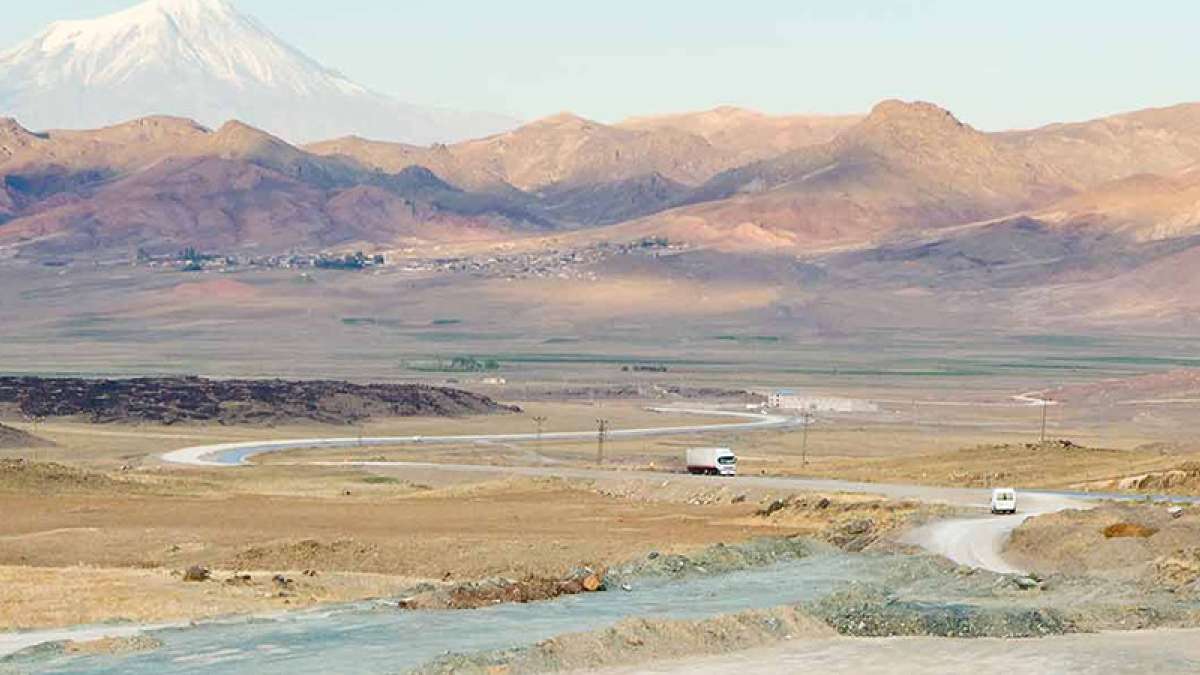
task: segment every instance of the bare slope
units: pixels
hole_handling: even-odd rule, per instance
[[[1078,123],[1056,124],[1036,129],[995,134],[996,139],[1036,163],[1054,167],[1063,179],[1081,187],[1094,185],[1140,173],[1173,173],[1200,161],[1200,103],[1186,103],[1170,107],[1141,110]]]
[[[38,253],[64,254],[144,248],[153,252],[172,252],[188,246],[221,253],[241,250],[275,253],[362,244],[395,245],[434,241],[496,238],[515,228],[545,226],[545,221],[500,197],[469,194],[448,184],[419,166],[392,173],[370,170],[348,159],[311,155],[267,133],[238,122],[229,122],[213,133],[185,120],[153,118],[93,132],[65,132],[15,136],[28,141],[0,167],[0,176],[14,198],[9,222],[0,228],[0,242]]]
[[[636,130],[669,130],[682,131],[702,137],[715,148],[734,155],[741,164],[766,159],[797,149],[826,143],[862,119],[862,115],[802,115],[774,116],[747,109],[726,106],[705,111],[666,115],[631,118],[618,124],[620,128]]]
[[[900,230],[951,225],[987,218],[1046,203],[1068,191],[1047,167],[1036,166],[993,138],[958,121],[950,113],[931,104],[886,101],[876,106],[869,116],[825,145],[797,150],[777,158],[724,172],[707,183],[690,198],[695,204],[648,219],[648,227],[665,227],[673,234],[685,235],[688,230],[699,230],[721,247],[785,247],[812,249],[831,246],[863,245]]]

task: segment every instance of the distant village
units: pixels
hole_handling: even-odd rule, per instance
[[[594,278],[594,274],[589,268],[608,259],[625,256],[641,256],[656,258],[676,254],[687,249],[686,245],[671,242],[663,237],[649,237],[634,242],[620,243],[601,242],[585,247],[565,250],[549,249],[501,255],[422,259],[416,258],[399,260],[396,265],[401,272],[432,272],[512,279],[547,278],[571,279],[578,278]]]
[[[325,252],[278,255],[257,255],[208,253],[190,247],[175,254],[153,255],[141,249],[137,253],[134,265],[188,272],[219,271],[248,268],[277,269],[322,269],[354,271],[387,267],[398,272],[454,274],[512,279],[547,278],[571,279],[595,277],[589,268],[608,259],[625,256],[663,257],[685,251],[687,246],[659,237],[648,237],[633,242],[617,243],[602,242],[575,249],[549,249],[500,255],[431,258],[409,257],[391,257],[382,253],[337,253]]]
[[[358,270],[385,266],[386,262],[385,256],[379,253],[367,255],[362,252],[346,254],[321,253],[249,256],[236,254],[217,254],[201,252],[193,248],[188,248],[176,254],[154,255],[139,249],[134,265],[140,266],[166,268],[192,272],[214,270],[218,271],[244,267],[278,269],[308,268]]]

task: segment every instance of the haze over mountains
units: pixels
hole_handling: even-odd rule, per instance
[[[516,121],[497,115],[446,110],[405,104],[368,89],[301,53],[225,0],[149,0],[127,10],[99,18],[56,22],[30,39],[0,54],[0,115],[14,116],[36,129],[87,128],[109,125],[148,115],[168,114],[188,117],[214,127],[234,118],[300,143],[349,133],[419,143],[444,142],[483,135],[512,127]]]
[[[725,296],[773,303],[777,317],[814,313],[813,307],[852,303],[854,315],[903,324],[920,306],[1007,307],[1016,316],[1050,315],[1090,322],[1172,320],[1200,309],[1195,287],[1200,267],[1200,103],[1138,111],[1090,121],[999,133],[982,133],[933,103],[886,100],[859,116],[772,116],[730,107],[605,124],[565,112],[506,131],[448,144],[399,143],[343,131],[301,146],[244,121],[148,115],[91,130],[33,130],[19,118],[0,119],[0,257],[30,263],[74,258],[127,262],[138,249],[161,256],[190,247],[216,254],[398,250],[420,257],[439,245],[474,246],[479,250],[583,249],[601,242],[628,243],[654,236],[684,248],[681,255],[595,269],[623,277],[620,294],[667,280],[733,285]],[[339,104],[337,111],[314,106],[315,120],[344,121],[375,99],[295,53],[221,0],[155,0],[104,21],[56,25],[41,39],[0,59],[10,71],[0,86],[46,78],[46,101],[53,101],[58,80],[21,64],[39,63],[99,85],[63,88],[87,97],[112,85],[154,91],[158,76],[194,83],[207,78],[284,97],[293,111],[307,94]],[[198,99],[217,107],[237,98],[226,89],[197,85]],[[176,35],[205,36],[182,53]],[[802,307],[763,298],[788,297],[789,288]],[[591,294],[598,307],[607,296],[596,286]]]

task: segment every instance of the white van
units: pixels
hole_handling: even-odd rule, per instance
[[[736,467],[737,459],[733,451],[729,448],[718,447],[720,448],[689,448],[686,454],[688,473],[697,474],[732,476],[736,475]]]
[[[991,500],[991,512],[994,514],[1015,514],[1017,510],[1016,491],[1012,488],[997,488],[993,490]]]

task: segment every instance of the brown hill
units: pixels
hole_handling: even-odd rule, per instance
[[[1137,242],[1156,241],[1200,234],[1200,167],[1194,167],[1187,170],[1169,175],[1140,174],[1103,184],[1033,214],[1038,220],[1064,227],[1089,227],[1122,234]]]
[[[606,125],[563,113],[506,133],[449,146],[419,147],[347,138],[300,148],[235,121],[212,132],[186,120],[159,116],[93,131],[32,133],[9,119],[0,125],[0,245],[58,254],[103,247],[160,249],[185,245],[279,252],[365,243],[384,245],[504,238],[532,231],[622,223],[587,237],[617,239],[659,235],[725,250],[814,252],[885,245],[916,235],[953,238],[951,248],[970,258],[973,250],[991,267],[1017,262],[1005,250],[1009,240],[1030,251],[1085,226],[1091,238],[1102,232],[1138,243],[1188,235],[1195,230],[1196,172],[1178,172],[1200,161],[1200,104],[1137,112],[1078,124],[996,134],[980,133],[933,104],[884,101],[864,117],[771,117],[731,108]],[[1015,213],[1034,220],[1036,228],[1019,219],[967,241],[947,228],[1002,220]],[[1144,171],[1162,171],[1162,178],[1129,176]],[[1063,255],[1088,254],[1080,247],[1067,246]]]
[[[663,130],[683,131],[703,138],[715,148],[731,155],[741,164],[773,157],[797,149],[826,143],[861,120],[862,115],[815,115],[771,116],[756,111],[727,106],[700,112],[633,118],[617,124],[619,128],[644,131]]]
[[[690,195],[691,205],[646,218],[629,229],[661,232],[671,237],[702,241],[721,248],[791,247],[808,250],[865,245],[900,231],[961,224],[1049,203],[1070,189],[1056,180],[1053,170],[1027,161],[1011,148],[955,119],[950,113],[931,104],[885,101],[874,108],[870,115],[826,144],[800,150],[722,173]]]
[[[1173,173],[1200,162],[1200,103],[1188,103],[1164,108],[1148,109],[1079,123],[1056,124],[1032,130],[1008,132],[994,135],[997,140],[1036,164],[1053,167],[1063,181],[1081,188],[1141,173]]]
[[[367,168],[347,158],[315,156],[257,129],[232,121],[214,133],[182,119],[151,118],[92,132],[53,132],[33,135],[14,124],[6,126],[7,159],[0,167],[5,190],[0,200],[0,213],[9,219],[0,229],[0,243],[37,253],[61,254],[141,247],[153,252],[171,252],[187,246],[222,252],[245,250],[274,253],[359,244],[396,245],[505,236],[514,229],[547,226],[548,222],[497,196],[466,194],[421,167],[412,167],[391,173]]]
[[[401,144],[389,144],[350,139],[315,144],[307,148],[317,154],[344,154],[367,165],[392,171],[415,164],[425,166],[452,183],[468,189],[494,189],[509,186],[532,193],[551,187],[610,183],[653,174],[681,183],[695,185],[737,162],[733,156],[715,148],[701,136],[669,128],[646,130],[613,127],[565,113],[532,122],[510,132],[448,146],[437,146],[424,150]]]
[[[1166,179],[1131,178],[1132,174],[1155,171],[1175,173],[1196,163],[1200,153],[1200,103],[1142,111],[1076,124],[1058,125],[1027,131],[991,134],[972,129],[933,104],[884,101],[858,123],[843,130],[830,142],[726,171],[691,193],[688,205],[649,217],[623,227],[635,234],[655,233],[727,249],[752,250],[787,248],[812,251],[865,246],[912,232],[983,221],[1028,210],[1047,223],[1092,221],[1141,240],[1189,232],[1194,220],[1192,174],[1174,175]],[[1062,200],[1082,190],[1091,190],[1076,201]],[[1103,185],[1116,178],[1123,183]]]
[[[149,166],[165,158],[193,148],[202,143],[211,132],[189,120],[169,117],[149,117],[105,128],[88,131],[53,131],[34,134],[10,119],[0,120],[0,174],[13,191],[37,198],[104,180]]]
[[[82,251],[127,250],[135,246],[157,253],[171,253],[190,246],[223,253],[241,250],[268,253],[350,246],[366,243],[381,245],[410,245],[428,241],[456,241],[465,238],[495,238],[526,222],[506,215],[500,206],[491,210],[486,200],[476,206],[428,172],[412,171],[426,182],[403,184],[401,173],[382,185],[363,184],[338,187],[330,184],[331,175],[303,161],[276,169],[248,160],[204,156],[168,158],[151,168],[100,187],[90,196],[13,220],[0,229],[0,242],[16,243],[30,251],[53,254],[70,254]],[[462,208],[453,208],[455,199],[462,201]]]
[[[1129,267],[1119,267],[1101,279],[1091,279],[1073,283],[1030,287],[1015,299],[1016,312],[1022,315],[1042,317],[1061,324],[1077,323],[1110,326],[1182,323],[1190,332],[1200,328],[1200,276],[1196,272],[1200,267],[1200,247],[1194,246]]]

